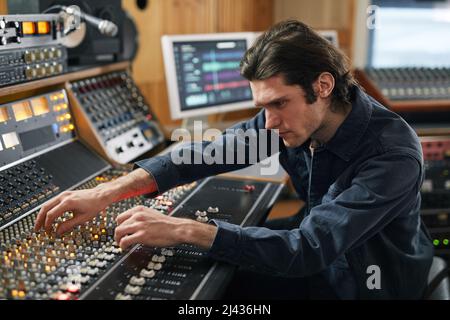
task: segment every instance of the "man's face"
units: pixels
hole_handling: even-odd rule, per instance
[[[287,147],[296,147],[301,145],[310,138],[317,131],[321,128],[325,116],[329,106],[320,98],[312,104],[307,104],[305,96],[305,92],[299,85],[286,85],[282,76],[275,76],[265,80],[255,80],[250,83],[253,94],[256,107],[261,107],[265,109],[266,122],[265,127],[272,130],[278,129],[280,136]]]

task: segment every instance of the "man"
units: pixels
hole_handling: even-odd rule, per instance
[[[121,247],[126,248],[137,243],[161,247],[189,243],[206,249],[211,257],[238,265],[246,269],[284,280],[311,279],[310,287],[327,297],[333,296],[344,299],[367,298],[403,298],[420,299],[423,295],[433,254],[433,248],[419,217],[420,191],[423,175],[421,147],[416,134],[399,116],[387,110],[367,95],[357,86],[348,69],[345,58],[339,51],[304,24],[297,21],[286,21],[276,25],[260,37],[252,48],[248,50],[241,63],[241,72],[250,82],[256,106],[263,109],[256,117],[235,127],[241,129],[257,129],[278,130],[281,139],[280,162],[289,174],[300,198],[306,201],[307,207],[303,220],[291,230],[276,230],[260,227],[245,228],[219,221],[209,224],[165,216],[152,209],[141,207],[134,208],[118,216],[115,237]],[[60,225],[57,232],[61,234],[94,217],[111,203],[137,195],[162,193],[174,186],[241,167],[237,165],[211,164],[175,164],[169,155],[154,158],[136,163],[140,168],[126,176],[91,190],[66,192],[46,203],[39,213],[35,227],[50,230],[55,219],[68,210],[75,212],[74,218]],[[226,145],[226,139],[234,139],[238,143],[246,143],[229,133],[212,143],[220,147]],[[195,154],[211,143],[192,143],[186,147]]]

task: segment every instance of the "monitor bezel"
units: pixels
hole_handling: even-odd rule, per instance
[[[255,39],[255,33],[251,32],[236,32],[232,33],[220,33],[172,35],[163,35],[161,39],[167,89],[170,110],[172,120],[176,120],[221,113],[233,111],[249,109],[253,107],[253,99],[243,101],[204,107],[191,110],[181,110],[179,90],[176,71],[174,51],[173,49],[174,43],[181,42],[203,42],[210,41],[233,40],[245,40],[247,43],[247,50],[252,45]]]

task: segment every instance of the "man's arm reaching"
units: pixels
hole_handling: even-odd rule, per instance
[[[90,220],[112,203],[128,198],[144,194],[150,194],[157,191],[157,186],[152,176],[143,169],[137,169],[129,174],[110,182],[99,185],[95,188],[89,190],[67,191],[50,200],[43,205],[36,219],[35,226],[36,231],[44,227],[47,232],[51,231],[54,221],[61,216],[67,211],[72,211],[74,215],[73,218],[60,224],[57,229],[57,234],[62,234],[83,223]]]
[[[35,231],[44,227],[47,232],[51,232],[53,223],[67,211],[73,212],[73,218],[62,223],[58,226],[56,231],[59,235],[69,231],[78,225],[90,220],[112,203],[140,195],[162,193],[177,185],[191,182],[199,179],[229,171],[237,170],[250,165],[251,143],[247,139],[245,135],[235,134],[233,130],[239,130],[243,132],[249,130],[250,136],[258,139],[259,128],[264,130],[265,119],[264,112],[261,112],[251,120],[236,125],[231,132],[224,133],[217,141],[192,143],[182,148],[195,158],[196,155],[203,159],[203,153],[205,149],[217,150],[217,156],[223,160],[218,163],[188,163],[174,164],[171,155],[160,156],[141,161],[135,164],[140,168],[131,173],[114,181],[100,185],[91,190],[67,191],[52,199],[42,206],[35,223]],[[152,209],[147,208],[151,220],[164,220],[164,225],[169,228],[159,228],[171,234],[165,238],[175,244],[179,241],[184,241],[204,247],[208,247],[212,244],[216,231],[216,227],[182,221],[189,228],[176,228],[181,232],[170,232],[170,223],[179,224],[181,219],[163,216]],[[129,238],[131,244],[138,240],[146,244],[154,241],[148,238],[142,238],[143,232],[136,233],[129,230],[124,234],[118,236],[118,244],[121,239],[119,236],[135,234],[135,238]],[[227,163],[225,158],[227,153],[231,154],[232,163]],[[256,139],[253,143],[254,151],[259,144]],[[242,163],[236,161],[240,156],[244,157]],[[270,144],[272,137],[268,130],[271,138],[263,143]],[[262,152],[262,158],[271,156]],[[198,236],[192,239],[193,230]],[[278,151],[268,148],[272,154]],[[126,219],[132,221],[133,214]],[[236,147],[228,148],[228,143]],[[142,212],[137,215],[138,218],[142,216]],[[125,221],[117,221],[119,225]],[[158,213],[159,217],[151,213]],[[160,241],[164,242],[164,236]]]

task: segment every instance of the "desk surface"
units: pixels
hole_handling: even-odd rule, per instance
[[[281,166],[278,159],[278,153],[269,158],[264,161],[243,169],[222,174],[221,176],[233,178],[248,179],[259,181],[269,182],[282,184],[286,184],[289,180],[289,176],[285,170]]]

